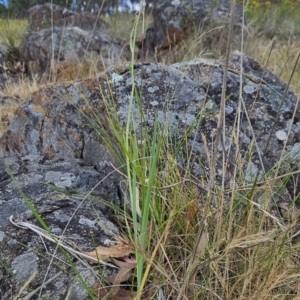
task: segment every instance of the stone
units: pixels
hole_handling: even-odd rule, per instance
[[[36,5],[32,7],[28,10],[29,20],[28,28],[32,31],[37,31],[54,27],[78,27],[88,31],[97,30],[102,30],[108,28],[108,24],[98,15],[87,12],[77,12],[73,11],[61,6],[49,3],[46,3],[42,5]]]
[[[12,226],[9,219],[12,215],[14,222],[26,222],[43,228],[31,211],[25,200],[27,198],[47,225],[47,229],[52,235],[65,236],[64,240],[73,248],[83,251],[93,251],[95,245],[101,245],[108,239],[112,239],[115,234],[120,234],[118,230],[109,220],[110,210],[106,203],[113,203],[118,206],[120,205],[117,187],[118,181],[117,176],[113,175],[106,179],[102,175],[112,171],[102,169],[102,174],[92,167],[82,166],[80,162],[56,161],[44,161],[43,157],[36,155],[18,157],[6,157],[0,160],[1,181],[0,186],[0,197],[2,201],[0,208],[0,216],[1,240],[0,244],[1,258],[4,275],[0,281],[1,291],[1,299],[10,299],[11,292],[15,296],[23,285],[33,275],[31,284],[35,288],[41,286],[43,282],[52,279],[41,291],[42,296],[49,299],[64,299],[66,294],[74,290],[85,299],[90,299],[85,288],[78,281],[63,253],[56,248],[55,243],[49,241],[31,230]],[[86,267],[83,263],[76,262],[82,278],[86,279],[85,275],[88,271],[89,277],[88,284],[95,284],[99,279],[93,267]],[[72,181],[67,184],[60,184],[66,182],[63,178],[67,178],[72,173]],[[16,277],[11,277],[6,271],[7,266]],[[11,171],[14,181],[7,174],[6,169]],[[49,262],[54,254],[53,263]],[[30,292],[25,290],[22,296]],[[55,173],[56,179],[52,180]],[[12,284],[12,290],[8,284]],[[38,295],[39,291],[34,294]]]
[[[78,27],[54,27],[30,33],[24,38],[20,47],[20,60],[30,65],[31,73],[41,75],[51,72],[51,62],[54,63],[52,57],[53,53],[58,70],[60,65],[64,68],[63,63],[74,64],[82,64],[86,62],[103,69],[115,64],[118,64],[129,58],[129,52],[125,50],[108,35],[98,30],[90,31],[85,30]]]
[[[42,297],[53,299],[65,299],[67,294],[80,295],[80,299],[89,299],[88,293],[77,281],[64,256],[53,244],[27,229],[14,227],[9,221],[11,214],[13,222],[25,222],[42,227],[28,207],[28,198],[52,234],[63,235],[68,242],[82,250],[89,251],[96,245],[104,245],[107,238],[118,234],[110,206],[123,204],[124,196],[120,191],[121,178],[115,170],[121,163],[109,150],[103,141],[100,128],[111,134],[106,118],[107,112],[112,106],[106,103],[111,100],[116,110],[114,114],[122,126],[126,126],[132,80],[130,66],[126,65],[111,68],[94,79],[45,86],[31,96],[18,109],[6,132],[0,139],[0,196],[2,203],[0,230],[2,237],[0,248],[2,263],[0,267],[3,300],[16,295],[24,282],[17,282],[2,265],[11,267],[18,257],[35,250],[37,275],[30,284],[30,288],[34,289],[50,278],[55,278],[39,291]],[[233,174],[232,170],[236,164],[244,166],[237,175],[242,183],[252,183],[258,171],[260,178],[277,165],[281,157],[285,158],[278,174],[285,174],[288,170],[298,171],[300,159],[300,110],[296,96],[279,78],[256,61],[236,51],[230,58],[227,75],[225,133],[224,139],[217,145],[217,158],[215,181],[218,186],[225,177],[225,188],[232,187]],[[134,101],[132,111],[138,135],[142,124],[152,133],[156,119],[173,145],[180,145],[180,139],[188,131],[185,141],[186,147],[179,152],[175,158],[178,168],[185,169],[188,156],[192,175],[206,185],[210,183],[210,173],[206,150],[211,157],[216,136],[224,72],[224,62],[208,59],[197,59],[190,61],[167,66],[159,63],[139,64],[134,65],[134,78],[138,95],[143,107],[145,120],[141,119],[139,106]],[[285,178],[279,185],[284,191],[274,188],[272,199],[285,210],[300,191],[299,179],[295,173],[287,183]],[[85,265],[77,265],[81,275],[91,285],[98,280],[97,274],[83,269]],[[222,174],[222,161],[224,150],[228,159],[228,168]],[[291,133],[284,141],[277,138],[280,131]],[[241,90],[245,105],[238,111]],[[240,131],[236,133],[236,118],[240,116]],[[237,139],[239,143],[239,156],[236,157]],[[55,257],[50,265],[51,255]],[[163,166],[157,171],[165,171]],[[292,119],[294,112],[297,117]],[[27,198],[21,195],[21,190]]]
[[[231,0],[220,0],[216,1],[210,0],[189,0],[177,1],[159,0],[154,3],[152,15],[153,15],[153,22],[148,26],[144,42],[144,52],[151,56],[163,50],[169,49],[182,41],[189,35],[193,34],[197,31],[199,35],[209,29],[211,29],[221,25],[225,26],[225,30],[215,30],[207,35],[211,40],[212,45],[218,41],[222,35],[224,35],[223,31],[228,31],[228,26]],[[243,15],[242,9],[237,3],[234,14],[233,21],[236,37],[240,35]],[[212,39],[214,35],[216,39]]]
[[[33,253],[25,253],[15,258],[13,262],[12,263],[11,267],[18,280],[24,282],[27,280],[36,272],[37,266],[38,257]]]

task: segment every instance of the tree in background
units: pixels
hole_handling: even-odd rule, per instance
[[[4,6],[6,9],[8,6],[7,0],[0,0],[0,5]]]
[[[0,0],[0,15],[2,15],[6,13],[7,13],[7,9],[8,5],[7,0]]]
[[[44,4],[48,2],[52,2],[49,0],[8,0],[8,7],[9,15],[19,18],[26,18],[27,16],[27,12],[30,7],[40,4]],[[52,0],[53,4],[57,4],[62,6],[69,7],[71,6],[71,0]]]
[[[131,11],[133,6],[133,4],[139,3],[141,1],[139,0],[73,0],[72,7],[77,11],[98,11],[102,6],[104,14],[105,13],[110,13],[115,12],[120,10],[125,11]]]
[[[109,14],[116,11],[120,9],[123,11],[130,11],[133,4],[141,2],[139,0],[52,0],[52,4],[55,4],[69,8],[71,8],[77,11],[83,11],[98,12],[102,6],[103,12]],[[16,17],[23,18],[27,16],[27,10],[32,6],[40,4],[44,4],[51,1],[49,0],[0,0],[0,1],[8,1],[8,7],[10,14]]]

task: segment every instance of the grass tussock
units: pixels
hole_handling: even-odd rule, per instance
[[[124,235],[129,236],[136,249],[137,261],[142,263],[137,265],[136,278],[133,284],[137,286],[137,299],[292,299],[299,294],[300,274],[298,267],[299,242],[295,239],[297,235],[296,221],[299,215],[291,208],[286,208],[285,220],[271,201],[275,189],[279,195],[283,193],[283,183],[289,174],[277,179],[276,168],[267,174],[263,181],[246,185],[242,178],[237,181],[238,188],[232,188],[224,193],[218,186],[212,192],[204,179],[191,177],[189,169],[183,170],[175,163],[176,151],[170,145],[167,125],[155,125],[152,134],[148,134],[148,128],[141,128],[140,132],[135,131],[135,123],[130,121],[127,130],[119,121],[112,101],[106,105],[107,117],[105,124],[94,118],[94,127],[115,156],[117,161],[124,167],[120,170],[127,186],[123,189],[125,206],[124,212],[118,212],[123,225]]]
[[[0,45],[5,47],[7,51],[6,54],[5,60],[8,62],[13,62],[17,60],[19,56],[18,49],[19,44],[20,46],[21,40],[26,33],[28,24],[27,20],[19,20],[3,18],[0,18]]]

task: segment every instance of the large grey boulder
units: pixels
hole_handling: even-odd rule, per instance
[[[87,31],[78,27],[54,27],[30,33],[24,38],[20,48],[20,60],[29,64],[31,73],[41,75],[50,71],[52,61],[52,65],[55,61],[58,66],[64,62],[71,64],[78,64],[87,62],[96,66],[100,69],[104,69],[112,65],[118,64],[129,57],[129,53],[125,50],[107,34],[97,30],[91,31]]]
[[[224,29],[212,32],[208,35],[218,35],[219,37],[228,31],[228,25],[230,18],[230,0],[176,0],[172,1],[164,0],[159,0],[154,2],[153,13],[153,23],[150,24],[147,30],[144,42],[144,51],[151,55],[161,50],[170,48],[183,40],[187,36],[196,32],[201,33],[208,29],[212,29],[219,25],[225,25]],[[235,35],[240,34],[241,30],[242,20],[243,15],[242,8],[237,4],[235,8],[233,20],[235,29]]]
[[[17,228],[9,223],[8,218],[12,214],[14,221],[26,221],[40,226],[28,209],[16,186],[25,193],[53,233],[71,240],[77,239],[80,249],[90,249],[94,238],[99,243],[118,230],[108,219],[110,211],[105,204],[120,205],[122,198],[118,186],[120,180],[110,163],[117,164],[103,144],[95,126],[96,119],[110,132],[105,121],[107,112],[104,100],[113,99],[116,109],[115,115],[125,127],[128,112],[131,87],[131,72],[128,65],[110,69],[96,79],[45,87],[31,96],[18,110],[7,131],[0,139],[0,191],[1,195],[0,220],[0,249],[1,253],[0,280],[2,299],[7,299],[16,294],[27,278],[36,271],[36,276],[29,285],[33,290],[43,283],[51,255],[56,247],[29,231]],[[282,174],[290,170],[299,170],[300,150],[300,108],[296,97],[291,90],[272,73],[257,62],[246,56],[240,66],[240,53],[233,53],[228,70],[225,109],[225,137],[221,139],[217,149],[216,184],[220,184],[224,175],[226,189],[232,187],[234,165],[242,165],[238,175],[240,183],[252,183],[258,172],[260,181],[284,156],[283,164],[278,174]],[[184,169],[187,164],[186,157],[191,157],[190,163],[191,173],[205,185],[211,181],[207,151],[211,157],[213,150],[221,98],[224,69],[224,62],[205,59],[199,59],[170,66],[155,64],[134,65],[136,89],[142,103],[148,129],[151,134],[156,118],[167,131],[173,145],[178,145],[181,136],[189,129],[185,148],[176,155],[176,163]],[[62,263],[66,259],[57,251],[54,262],[49,269],[49,278],[55,278],[43,288],[41,296],[51,299],[64,299],[69,291],[74,291],[75,279],[65,272],[71,270]],[[294,174],[287,183],[286,178],[276,184],[281,187],[272,191],[271,198],[279,203],[289,204],[300,191],[299,179]],[[139,106],[134,103],[132,112],[138,131],[146,121],[141,119]],[[85,274],[81,275],[91,287],[98,277]],[[240,81],[245,105],[238,113]],[[225,174],[222,173],[222,162],[224,150],[229,162]],[[81,287],[79,299],[90,299]],[[236,133],[236,120],[239,113],[240,119],[240,131]],[[25,257],[31,261],[31,265],[21,263]],[[16,180],[10,178],[6,170],[10,169]],[[239,153],[236,157],[237,140],[239,144]],[[87,271],[81,264],[80,272]],[[91,191],[91,197],[84,198]],[[64,271],[59,273],[59,265]]]
[[[97,14],[93,14],[88,12],[77,12],[73,11],[61,6],[49,3],[42,5],[36,5],[32,7],[28,10],[29,20],[29,30],[34,31],[38,31],[44,29],[50,28],[54,26],[63,27],[74,26],[79,27],[85,30],[102,30],[108,27],[108,24],[103,20]]]

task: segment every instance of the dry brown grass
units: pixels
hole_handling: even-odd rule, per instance
[[[7,84],[6,85],[2,93],[0,93],[0,97],[2,100],[0,103],[0,137],[6,130],[8,125],[13,117],[18,106],[21,105],[26,98],[39,89],[39,85],[36,80],[31,80],[27,79],[19,79],[18,82]]]
[[[265,36],[260,37],[250,36],[246,44],[245,51],[249,56],[254,58],[263,64],[267,65],[267,68],[274,72],[279,78],[285,82],[288,82],[295,64],[296,59],[299,52],[300,46],[300,39],[291,37],[285,40],[279,40],[275,38],[271,40],[264,37]],[[300,97],[300,65],[298,65],[293,76],[291,83],[291,87],[298,97]],[[274,46],[270,56],[268,64],[267,63],[270,51],[274,42]]]

